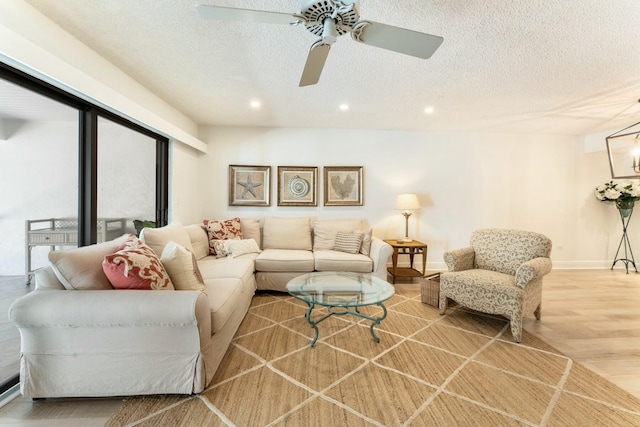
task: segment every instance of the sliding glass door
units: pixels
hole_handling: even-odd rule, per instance
[[[112,239],[128,232],[136,233],[134,221],[140,220],[160,226],[166,224],[168,208],[168,139],[129,120],[0,63],[0,237],[0,368],[0,394],[17,382],[19,367],[19,333],[8,321],[8,309],[12,301],[34,289],[31,271],[48,264],[49,250],[62,250]]]
[[[31,280],[31,271],[48,264],[47,255],[49,251],[75,245],[78,226],[78,134],[80,110],[52,99],[12,82],[0,78],[0,201],[0,299],[0,384],[7,384],[18,372],[20,339],[18,330],[9,323],[7,313],[10,305],[14,300],[30,291],[34,286],[26,286]]]
[[[124,231],[137,233],[136,225],[156,223],[156,140],[152,138],[103,117],[98,117],[98,152],[97,221],[98,241],[108,240],[115,235],[121,235]]]

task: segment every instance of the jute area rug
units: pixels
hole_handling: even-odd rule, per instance
[[[309,347],[312,331],[303,318],[307,306],[285,294],[258,293],[210,387],[200,395],[133,397],[126,400],[108,422],[107,426],[402,426],[640,426],[640,400],[568,358],[526,331],[521,344],[514,343],[506,320],[454,308],[441,317],[436,308],[421,303],[419,290],[398,288],[395,296],[387,302],[388,317],[375,329],[382,342],[376,344],[370,335],[367,322],[351,316],[334,316],[319,325],[320,337],[314,349]]]

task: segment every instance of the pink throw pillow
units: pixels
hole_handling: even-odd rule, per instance
[[[102,263],[103,271],[115,289],[170,290],[174,290],[174,287],[169,277],[160,260],[153,250],[134,235],[130,235],[120,246],[116,252],[105,257]]]
[[[207,230],[209,242],[209,255],[218,255],[214,245],[215,240],[242,239],[242,234],[240,218],[236,217],[236,218],[224,220],[202,220]]]

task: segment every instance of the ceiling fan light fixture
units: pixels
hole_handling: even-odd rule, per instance
[[[300,81],[299,87],[317,85],[331,47],[339,36],[349,33],[354,41],[367,45],[427,60],[438,48],[443,41],[442,37],[371,21],[360,20],[358,0],[300,0],[300,13],[286,13],[197,4],[196,9],[202,18],[232,21],[267,23],[271,24],[304,25],[305,29],[319,38],[310,48]]]
[[[325,18],[323,25],[324,26],[322,40],[324,44],[332,44],[336,42],[338,35],[334,18]]]

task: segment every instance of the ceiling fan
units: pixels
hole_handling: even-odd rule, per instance
[[[220,20],[295,25],[304,25],[307,30],[321,38],[311,46],[299,85],[299,87],[313,85],[318,82],[332,44],[336,42],[338,36],[350,33],[353,41],[425,59],[430,58],[443,41],[441,37],[366,20],[361,20],[357,0],[301,0],[301,13],[295,14],[197,4],[196,8],[201,17]]]

